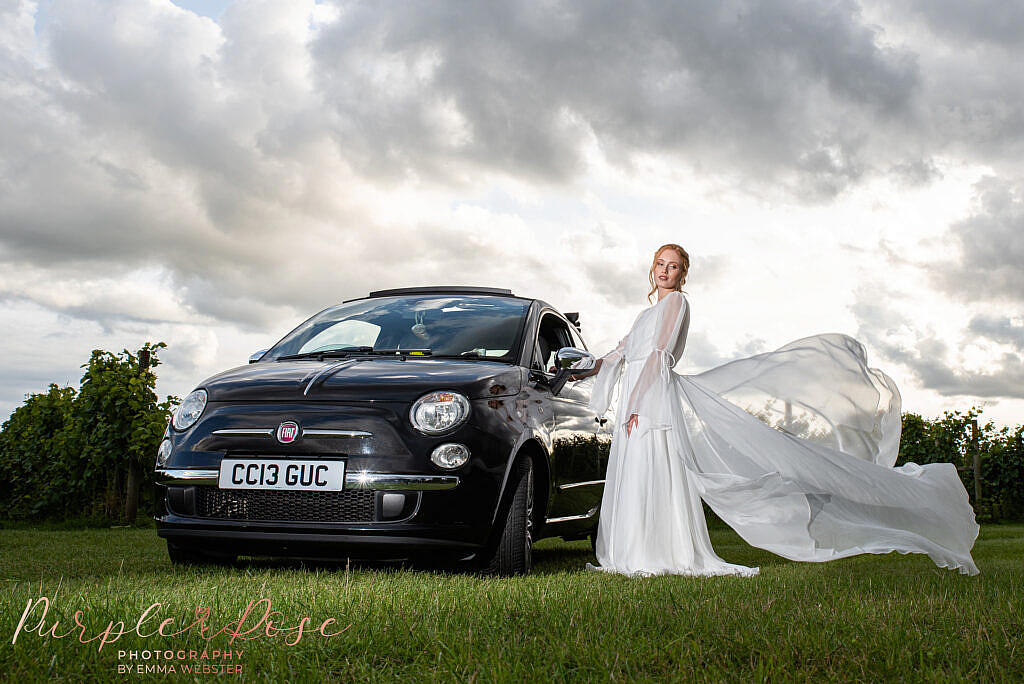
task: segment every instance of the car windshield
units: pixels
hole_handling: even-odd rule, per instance
[[[274,346],[263,358],[271,360],[294,355],[342,349],[348,347],[372,347],[376,349],[430,349],[433,356],[453,356],[513,361],[530,301],[511,297],[476,295],[438,295],[434,294],[369,298],[326,309],[303,323]]]

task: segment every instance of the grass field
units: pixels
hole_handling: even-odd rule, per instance
[[[593,560],[588,542],[544,540],[537,545],[534,574],[523,578],[493,579],[384,566],[315,567],[268,560],[244,562],[236,568],[181,569],[170,566],[163,543],[151,529],[52,531],[28,529],[0,529],[0,576],[4,581],[0,627],[0,679],[23,682],[49,678],[79,681],[145,680],[156,675],[118,673],[118,666],[176,666],[168,680],[239,678],[239,674],[183,674],[180,666],[201,662],[240,665],[242,678],[255,681],[392,680],[525,681],[602,680],[914,680],[1024,681],[1024,525],[985,525],[973,552],[982,575],[969,577],[936,567],[924,556],[864,556],[821,564],[793,563],[747,546],[730,530],[712,530],[713,545],[726,560],[762,567],[758,578],[623,577],[584,571],[584,562]],[[143,634],[154,631],[162,619],[176,618],[167,631],[188,628],[198,605],[209,605],[211,633],[238,619],[248,603],[265,597],[272,602],[274,625],[292,629],[305,617],[312,619],[308,630],[294,646],[295,631],[267,637],[263,627],[229,645],[227,633],[205,640],[197,625],[177,636],[136,636],[135,623],[151,603],[162,603],[157,618],[144,623]],[[27,600],[41,595],[51,600],[42,633],[58,621],[57,635],[68,632],[79,609],[84,628],[62,638],[21,631],[11,644]],[[198,651],[242,651],[241,659],[217,660],[132,660],[118,651]],[[95,637],[120,620],[129,632],[101,648]],[[314,632],[328,617],[336,619],[325,631],[342,633],[327,638]],[[246,629],[260,624],[264,603],[245,622]],[[40,603],[26,624],[35,628],[43,611]]]

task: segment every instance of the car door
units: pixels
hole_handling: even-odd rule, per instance
[[[595,472],[603,482],[607,468],[614,423],[614,415],[611,407],[604,416],[599,417],[596,413],[590,411],[589,415],[593,417],[595,431],[593,435],[596,439],[595,458]],[[594,375],[576,382],[571,381],[566,384],[575,393],[576,397],[584,406],[588,406],[595,380]],[[588,350],[578,330],[574,326],[569,328],[573,342],[573,346],[580,349]],[[603,490],[603,483],[599,488]]]
[[[592,382],[586,380],[578,382],[567,382],[559,394],[550,398],[554,416],[551,429],[553,478],[555,491],[548,522],[565,522],[567,531],[576,527],[585,528],[591,526],[602,493],[604,472],[601,468],[600,441],[598,434],[601,427],[595,412],[588,407]],[[543,373],[549,380],[555,376],[555,355],[561,347],[578,346],[565,319],[551,312],[545,312],[539,322],[533,369]]]

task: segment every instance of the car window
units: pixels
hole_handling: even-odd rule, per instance
[[[572,345],[570,334],[563,320],[552,314],[545,314],[541,320],[536,341],[534,360],[532,368],[548,373],[555,373],[555,355],[560,348]]]
[[[569,328],[569,329],[572,336],[573,346],[579,349],[583,350],[587,350],[587,349],[578,330],[573,326]]]
[[[520,298],[484,295],[460,295],[416,294],[358,300],[322,311],[303,323],[274,346],[264,358],[271,360],[288,355],[353,346],[372,346],[376,349],[431,349],[434,356],[450,356],[511,361],[515,359],[530,302]]]

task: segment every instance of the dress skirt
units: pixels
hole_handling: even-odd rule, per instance
[[[618,420],[610,451],[596,545],[597,567],[587,562],[587,568],[635,576],[674,574],[702,576],[721,575],[757,575],[758,569],[727,563],[714,552],[707,529],[701,498],[681,458],[671,452],[669,431],[664,429],[646,430],[634,429],[628,439],[625,429]],[[627,365],[625,381],[629,386],[640,369],[640,363]]]

